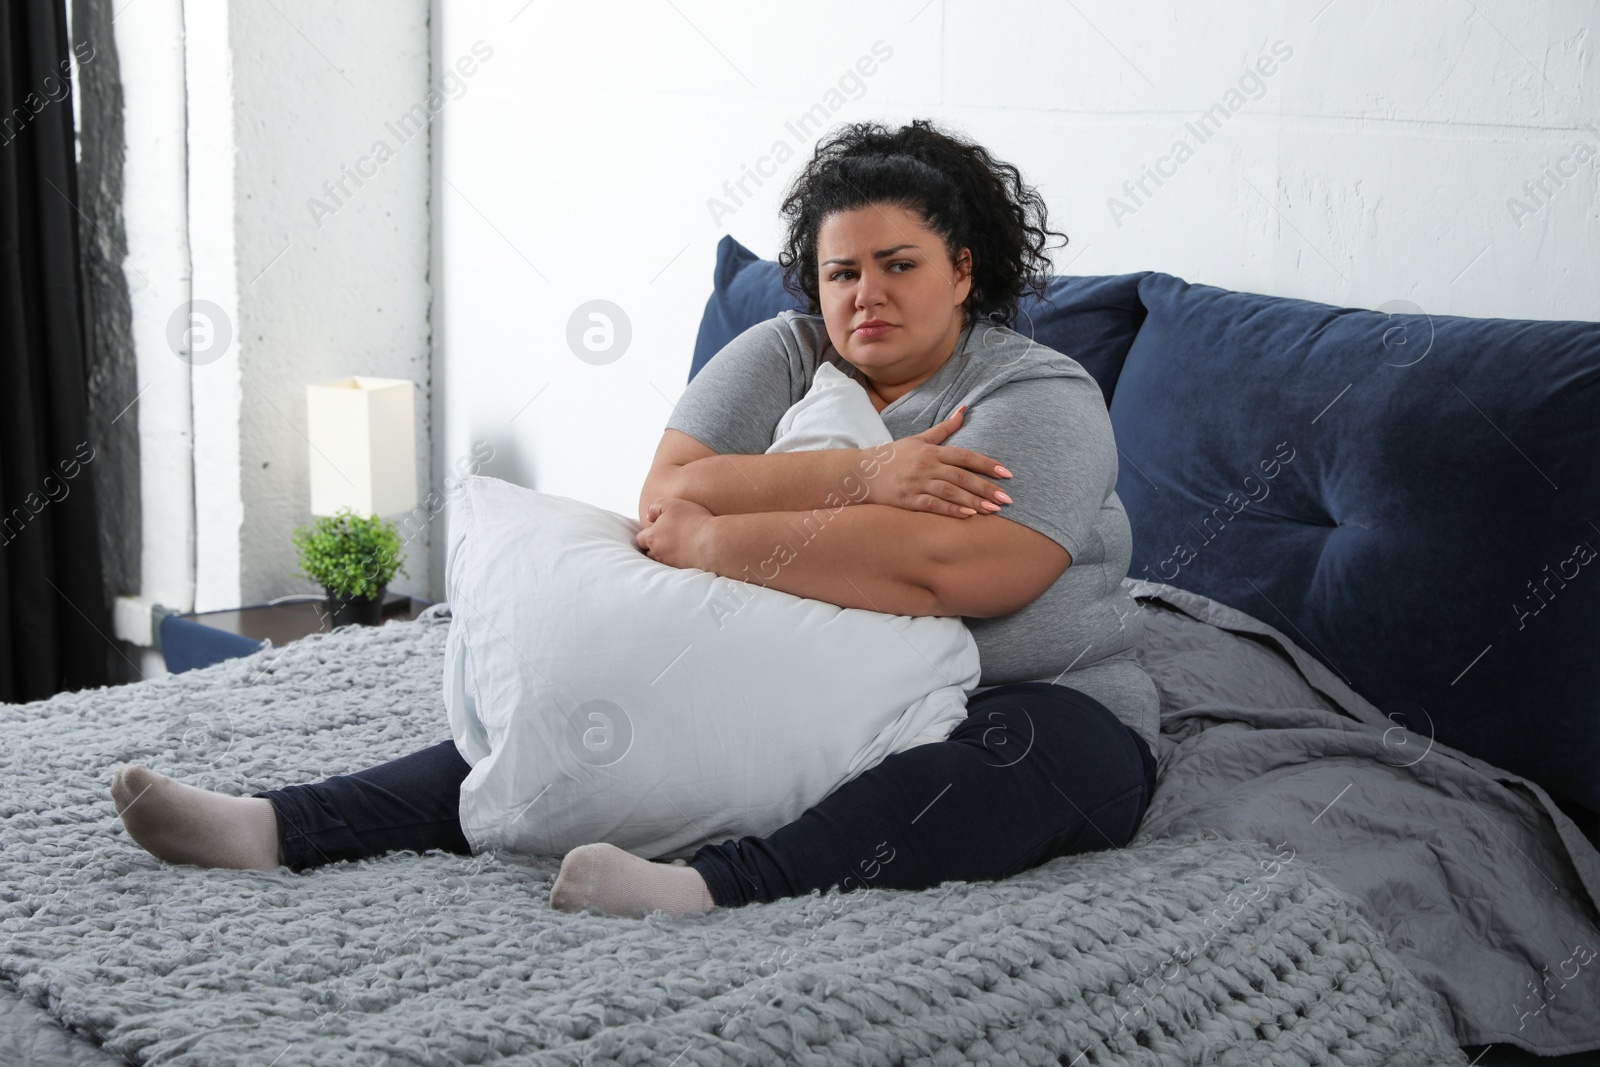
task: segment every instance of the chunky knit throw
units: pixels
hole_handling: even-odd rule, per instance
[[[138,761],[193,785],[239,794],[355,770],[448,738],[439,695],[445,622],[348,629],[150,683],[80,692],[4,709],[5,773],[0,784],[0,971],[65,1025],[137,1063],[172,1065],[415,1064],[759,1064],[781,1062],[880,1064],[1465,1064],[1426,993],[1342,892],[1294,859],[1263,845],[1190,837],[1059,859],[1001,883],[953,883],[918,893],[878,890],[810,896],[679,920],[634,920],[556,913],[546,903],[558,857],[397,854],[295,874],[165,866],[126,837],[107,792],[113,766]]]

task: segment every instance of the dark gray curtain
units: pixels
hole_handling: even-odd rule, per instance
[[[94,485],[90,467],[98,454],[88,432],[86,377],[68,34],[63,0],[2,0],[0,13],[0,702],[25,702],[108,682],[107,653],[115,648],[103,580]]]

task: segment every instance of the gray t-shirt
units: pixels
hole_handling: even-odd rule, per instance
[[[943,443],[979,451],[1005,465],[1013,478],[990,477],[1015,500],[996,514],[1047,535],[1070,553],[1073,563],[1042,595],[1015,612],[992,618],[962,617],[979,649],[982,674],[977,692],[1015,681],[1045,681],[1078,689],[1100,701],[1158,752],[1159,700],[1154,684],[1134,656],[1144,626],[1137,606],[1121,584],[1131,560],[1131,530],[1115,488],[1118,456],[1102,393],[1092,377],[1075,361],[1008,328],[978,321],[963,328],[954,354],[926,381],[879,412],[895,440],[923,432],[967,403],[963,426]],[[810,388],[819,361],[826,361],[861,383],[866,377],[834,349],[821,316],[787,310],[742,332],[706,363],[685,389],[665,427],[688,434],[720,454],[762,454],[770,447],[779,420]],[[961,521],[985,521],[982,512]]]

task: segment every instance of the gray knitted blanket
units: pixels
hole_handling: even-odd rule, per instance
[[[916,893],[877,890],[801,898],[676,921],[569,916],[547,906],[556,857],[396,855],[305,872],[235,872],[163,865],[131,843],[115,814],[107,789],[113,766],[138,760],[189,783],[239,794],[358,769],[449,737],[439,698],[445,624],[392,624],[325,635],[183,675],[4,708],[0,822],[0,972],[63,1024],[137,1063],[172,1065],[757,1063],[1256,1064],[1433,1064],[1465,1062],[1425,991],[1359,913],[1355,900],[1281,849],[1194,836],[1062,859],[1000,883],[955,883]]]

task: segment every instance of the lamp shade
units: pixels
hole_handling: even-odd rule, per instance
[[[358,376],[307,386],[311,514],[330,517],[347,505],[360,517],[385,516],[412,509],[417,503],[414,431],[414,383],[409,380]]]

